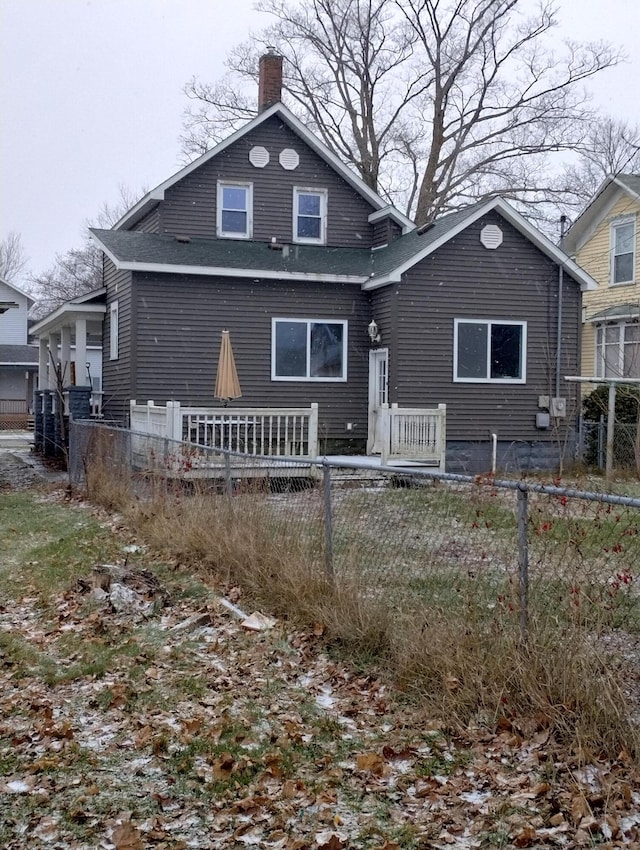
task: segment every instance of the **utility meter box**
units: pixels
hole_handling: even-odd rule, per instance
[[[553,397],[550,401],[550,405],[549,412],[551,416],[558,418],[566,417],[567,400],[563,397]]]
[[[548,429],[550,426],[550,416],[548,412],[537,412],[536,415],[536,428],[541,429]]]

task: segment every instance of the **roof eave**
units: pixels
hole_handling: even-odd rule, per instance
[[[54,329],[61,326],[61,320],[66,319],[70,320],[80,318],[92,318],[99,321],[106,311],[105,305],[92,305],[65,303],[58,308],[48,316],[29,328],[29,334],[32,336],[39,336],[45,333],[54,331]]]

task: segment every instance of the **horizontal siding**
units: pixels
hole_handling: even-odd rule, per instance
[[[629,290],[634,288],[626,285],[610,287],[611,269],[611,257],[610,228],[613,221],[622,216],[640,213],[640,203],[624,195],[611,208],[585,244],[577,251],[576,260],[580,266],[598,282],[599,286],[597,291],[585,293],[584,303],[590,313],[603,306],[607,306],[628,301]],[[640,223],[636,219],[635,274],[636,284],[640,278]],[[636,285],[635,297],[638,298],[638,290]]]
[[[10,308],[5,312],[0,314],[0,345],[22,345],[27,344],[28,305],[27,298],[12,287],[7,285],[0,281],[0,301],[4,301],[17,304],[19,306]]]
[[[103,412],[106,418],[126,423],[128,416],[130,398],[135,397],[131,395],[133,364],[132,355],[132,311],[131,272],[117,270],[110,260],[104,258],[104,284],[107,290],[106,297],[106,312],[103,327]],[[114,300],[118,300],[119,326],[119,356],[117,360],[109,360],[110,324],[110,305]]]
[[[595,327],[588,320],[603,310],[617,305],[628,304],[640,305],[640,221],[636,220],[636,253],[635,282],[630,284],[610,286],[611,264],[611,222],[621,216],[640,213],[640,204],[625,195],[614,204],[586,242],[577,252],[576,260],[598,283],[598,290],[583,293],[586,320],[583,327],[581,369],[582,376],[593,376],[595,372]],[[595,388],[591,385],[583,385],[582,394],[587,395]]]
[[[160,221],[159,206],[156,206],[154,209],[137,222],[133,228],[134,231],[157,234],[160,234]]]
[[[163,232],[171,235],[180,234],[201,237],[216,237],[216,197],[218,180],[250,181],[253,185],[253,239],[260,241],[270,241],[273,237],[284,243],[292,242],[293,210],[293,186],[328,189],[328,221],[327,244],[331,246],[368,247],[372,244],[373,228],[367,218],[374,208],[365,200],[279,119],[273,117],[188,175],[166,191],[162,209]],[[248,161],[249,151],[256,145],[266,147],[271,160],[265,168],[256,168]],[[279,163],[279,153],[286,148],[294,149],[299,155],[300,165],[293,171],[283,169]]]
[[[234,405],[243,406],[307,406],[316,401],[320,409],[320,438],[342,438],[346,436],[346,421],[356,422],[356,436],[366,437],[368,350],[367,324],[370,320],[368,298],[357,285],[326,284],[321,286],[252,280],[234,280],[180,276],[135,275],[135,285],[138,326],[136,343],[137,375],[133,396],[142,402],[151,399],[159,403],[174,399],[186,405],[220,405],[213,399],[221,331],[229,329],[243,395]],[[271,381],[271,318],[276,316],[348,320],[348,383]]]
[[[558,271],[556,266],[495,212],[475,223],[405,275],[398,294],[398,343],[392,354],[390,400],[401,405],[433,407],[439,403],[447,403],[447,435],[450,440],[487,440],[492,432],[501,440],[550,440],[558,438],[553,432],[536,429],[535,424],[539,396],[554,393]],[[527,321],[527,380],[525,385],[469,384],[453,382],[454,318],[505,319]],[[580,297],[578,285],[565,274],[563,293],[563,320],[561,375],[576,374],[579,330]],[[498,224],[504,232],[504,243],[496,250],[486,250],[479,242],[480,229],[487,223]],[[562,382],[561,395],[576,398],[576,389]],[[571,413],[575,414],[575,403],[571,403]]]

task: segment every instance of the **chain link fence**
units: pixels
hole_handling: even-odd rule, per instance
[[[613,459],[614,469],[640,474],[640,443],[638,439],[638,425],[616,420],[614,424]],[[604,469],[606,465],[607,425],[606,417],[602,416],[598,421],[584,420],[581,424],[580,440],[582,461],[589,466]]]
[[[418,468],[380,468],[360,461],[314,463],[241,455],[87,422],[73,422],[70,445],[70,475],[73,483],[85,483],[98,464],[109,470],[114,486],[126,489],[138,500],[167,492],[187,499],[194,491],[233,500],[239,524],[258,502],[272,536],[294,539],[310,571],[324,571],[328,576],[356,582],[362,593],[384,600],[399,615],[419,611],[430,621],[460,619],[486,629],[502,628],[509,622],[526,642],[530,627],[544,620],[561,629],[578,626],[596,635],[605,630],[621,629],[631,633],[640,631],[640,498],[572,489],[558,485],[431,472]]]

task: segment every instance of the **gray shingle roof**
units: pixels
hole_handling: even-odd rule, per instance
[[[37,364],[39,359],[39,352],[38,347],[31,345],[0,345],[0,363],[5,364]]]
[[[481,204],[475,204],[437,219],[430,227],[422,232],[414,230],[400,237],[389,245],[372,251],[368,248],[335,248],[323,246],[295,245],[284,246],[284,250],[275,250],[266,243],[243,240],[192,238],[187,241],[179,241],[175,237],[133,231],[92,229],[96,238],[119,263],[219,269],[247,270],[259,276],[260,272],[282,272],[292,274],[328,276],[332,275],[353,277],[365,280],[371,277],[382,278],[408,263],[476,213]]]
[[[637,195],[640,195],[640,174],[618,174],[617,177],[618,181]]]
[[[157,264],[171,266],[248,270],[257,274],[262,271],[308,274],[326,274],[367,276],[371,261],[371,252],[366,248],[334,248],[322,246],[293,245],[285,246],[285,250],[274,250],[266,243],[243,240],[192,238],[187,242],[177,241],[174,237],[129,231],[101,230],[91,230],[103,245],[122,263]]]

